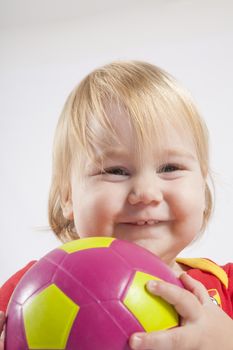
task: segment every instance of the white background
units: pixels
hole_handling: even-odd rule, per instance
[[[233,260],[232,255],[233,232],[232,228],[233,206],[233,147],[232,126],[233,110],[232,104],[233,96],[233,2],[225,0],[153,0],[81,1],[63,0],[0,0],[0,184],[0,284],[16,271],[32,259],[38,259],[48,251],[60,244],[51,232],[45,229],[47,225],[47,202],[51,173],[51,154],[53,135],[58,117],[68,93],[90,70],[116,59],[133,59],[146,60],[162,67],[178,78],[192,93],[209,127],[211,139],[211,160],[216,190],[216,203],[215,214],[203,239],[183,253],[184,256],[206,256],[220,263]]]

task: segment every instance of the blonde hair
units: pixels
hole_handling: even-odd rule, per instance
[[[74,158],[82,155],[94,159],[95,153],[94,146],[109,147],[108,140],[113,138],[119,142],[113,126],[107,112],[107,108],[113,103],[124,109],[127,113],[128,119],[134,130],[139,154],[145,144],[161,143],[163,133],[168,123],[174,127],[182,128],[194,141],[203,177],[207,179],[209,172],[209,156],[208,131],[194,104],[190,95],[173,77],[158,67],[145,62],[133,61],[119,61],[104,66],[95,70],[85,77],[81,82],[71,93],[66,102],[59,120],[54,138],[52,179],[49,200],[49,223],[55,234],[63,241],[79,238],[75,230],[73,218],[67,219],[63,216],[62,208],[65,200],[70,194],[70,182],[72,162]],[[212,211],[212,196],[208,182],[206,180],[206,209],[204,213],[202,231],[206,226]],[[97,124],[112,137],[101,140],[96,134],[93,125]]]

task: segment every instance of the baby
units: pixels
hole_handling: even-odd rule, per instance
[[[180,277],[185,289],[163,282],[150,281],[147,286],[150,293],[160,296],[173,305],[182,318],[181,326],[173,329],[157,332],[133,334],[129,341],[131,349],[182,350],[233,350],[233,314],[233,268],[231,263],[221,267],[206,259],[180,259],[177,255],[204,231],[212,211],[212,198],[208,183],[209,173],[208,131],[189,95],[175,79],[158,67],[145,62],[129,61],[125,62],[114,62],[93,71],[72,91],[66,102],[57,127],[54,144],[53,165],[53,174],[49,202],[49,214],[50,226],[61,241],[93,236],[113,237],[133,242],[145,248],[158,256]],[[214,290],[218,306],[210,300]],[[5,292],[3,287],[0,294]]]

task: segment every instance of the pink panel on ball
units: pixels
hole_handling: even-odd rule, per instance
[[[7,325],[6,329],[5,340],[5,349],[15,349],[19,350],[23,349],[24,350],[28,349],[28,348],[25,335],[25,331],[23,326],[21,305],[16,304],[15,302],[11,302],[8,309]]]
[[[43,260],[45,259],[56,265],[60,265],[64,259],[68,254],[63,250],[59,249],[54,249],[48,253],[42,258]]]
[[[114,254],[109,248],[94,248],[72,253],[63,261],[62,268],[69,272],[77,281],[81,281],[82,285],[91,293],[96,300],[106,300],[120,298],[127,285],[132,270],[128,264],[121,258],[119,258],[118,254]]]
[[[78,316],[74,324],[69,340],[67,344],[66,350],[72,350],[76,349],[85,350],[130,350],[128,343],[128,338],[126,334],[117,325],[108,314],[103,309],[98,303],[94,303],[80,309]]]
[[[72,275],[62,268],[58,268],[54,275],[53,279],[53,283],[55,283],[58,288],[59,288],[71,299],[79,306],[83,305],[84,304],[89,304],[95,301],[95,297],[93,293],[93,291],[88,291],[83,285],[82,280],[77,279],[77,276],[73,275]]]

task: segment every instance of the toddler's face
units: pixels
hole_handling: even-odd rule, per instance
[[[205,202],[205,181],[202,176],[194,145],[184,133],[178,133],[174,128],[169,127],[166,133],[166,141],[160,150],[145,148],[143,155],[143,162],[139,161],[137,151],[134,145],[135,137],[129,125],[123,112],[113,109],[110,114],[122,145],[112,143],[112,148],[105,151],[97,149],[96,154],[104,153],[105,157],[103,166],[104,172],[93,162],[86,160],[84,164],[83,178],[80,180],[75,171],[74,167],[71,181],[72,195],[66,206],[66,212],[73,213],[75,225],[78,234],[81,238],[91,236],[110,236],[134,242],[146,248],[161,257],[167,264],[172,266],[175,258],[195,237],[199,232],[202,225]]]

